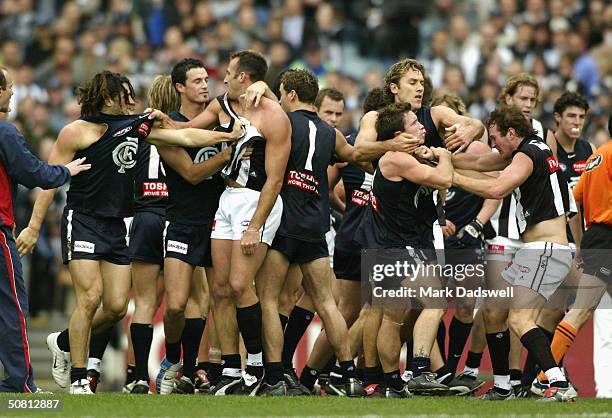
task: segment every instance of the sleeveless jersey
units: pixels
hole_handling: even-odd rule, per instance
[[[484,199],[479,196],[468,192],[460,188],[453,186],[448,191],[446,198],[444,207],[446,218],[453,222],[456,227],[457,231],[474,220],[482,207]]]
[[[521,234],[529,227],[543,221],[555,218],[562,215],[576,212],[575,202],[563,177],[559,164],[546,143],[536,136],[525,138],[514,152],[513,156],[517,153],[524,153],[533,161],[533,171],[524,183],[514,190],[513,193],[517,201],[517,206],[516,210],[519,229]]]
[[[246,131],[232,146],[232,152],[230,160],[221,172],[223,176],[235,181],[242,186],[260,192],[267,179],[265,168],[265,140],[256,127],[250,125],[247,120],[237,115],[232,108],[226,93],[224,95],[217,97],[222,109],[231,119],[230,123],[227,129],[232,129],[235,120],[242,120],[245,124]],[[242,158],[248,146],[253,148],[252,152],[249,158],[244,161]]]
[[[165,177],[165,168],[162,163],[156,147],[148,142],[140,142],[137,154],[136,171],[134,186],[134,202],[136,211],[150,211],[162,214],[165,214],[166,200],[168,193]]]
[[[424,141],[424,145],[428,147],[440,147],[445,148],[444,140],[440,137],[437,129],[431,115],[431,107],[427,106],[423,106],[415,112],[416,115],[419,122],[422,124],[426,131],[426,135]]]
[[[351,164],[349,164],[340,169],[341,177],[343,182],[346,199],[346,203],[345,210],[340,227],[337,231],[335,244],[336,248],[345,248],[350,249],[354,246],[352,243],[354,234],[358,227],[365,209],[369,203],[370,193],[374,176],[366,172]],[[351,145],[354,145],[356,134],[345,137]]]
[[[573,152],[567,153],[557,141],[557,152],[559,164],[564,178],[572,190],[574,188],[586,167],[586,162],[592,153],[592,149],[589,143],[582,139],[578,139],[575,143]]]
[[[407,180],[393,181],[386,179],[378,168],[374,175],[373,186],[370,195],[370,204],[367,208],[360,225],[360,230],[356,235],[358,241],[367,248],[394,248],[410,246],[414,248],[427,249],[433,248],[433,223],[438,218],[433,197],[434,188],[416,184]]]
[[[139,145],[139,141],[146,138],[150,132],[152,121],[148,119],[149,113],[135,115],[105,115],[81,117],[82,120],[94,123],[107,125],[107,129],[101,138],[87,148],[76,152],[75,159],[85,157],[87,163],[92,165],[90,170],[81,173],[72,179],[67,195],[67,208],[94,216],[116,218],[128,217],[133,215],[134,202],[134,181],[136,173],[137,153]]]
[[[211,223],[218,207],[219,199],[225,187],[222,177],[217,173],[194,186],[187,181],[168,164],[165,164],[166,170],[166,180],[168,187],[168,196],[166,210],[166,217],[168,221],[191,225],[200,225]],[[217,154],[225,144],[221,145],[198,148],[184,148],[193,162],[197,163],[207,160]],[[177,111],[168,114],[172,119],[178,121],[185,122],[189,119]]]
[[[288,114],[292,126],[291,145],[291,151],[286,170],[284,183],[280,193],[283,200],[283,211],[281,223],[276,235],[291,237],[304,241],[318,241],[324,239],[330,225],[330,217],[328,193],[329,189],[327,174],[327,167],[334,159],[336,134],[335,129],[318,117],[316,113],[303,110],[298,110]]]

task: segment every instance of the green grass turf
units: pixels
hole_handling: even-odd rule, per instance
[[[26,416],[41,417],[78,416],[101,417],[185,417],[208,416],[399,416],[502,416],[507,417],[514,416],[565,417],[570,416],[593,417],[612,417],[612,399],[579,399],[576,403],[554,404],[541,404],[532,399],[524,399],[507,402],[483,402],[473,398],[423,397],[401,400],[373,399],[353,399],[330,397],[272,398],[221,397],[173,395],[163,396],[151,395],[147,396],[103,393],[91,396],[71,396],[63,393],[51,395],[0,395],[0,416]],[[6,410],[7,400],[18,397],[28,399],[47,398],[62,399],[62,412],[38,411],[31,410],[16,412]]]

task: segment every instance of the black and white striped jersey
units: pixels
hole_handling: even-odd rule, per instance
[[[520,236],[516,210],[517,202],[513,193],[502,200],[501,204],[491,218],[490,222],[498,237],[499,236],[519,240]],[[539,138],[544,141],[545,139],[545,131],[541,123],[535,119],[531,119],[532,127],[536,131]]]
[[[535,135],[524,139],[514,152],[513,157],[517,153],[524,153],[533,161],[533,171],[526,181],[514,190],[513,194],[516,199],[516,211],[519,233],[523,233],[527,228],[539,223],[562,215],[576,213],[576,205],[563,176],[558,162],[548,145]]]
[[[249,121],[244,118],[239,116],[232,108],[226,93],[217,98],[223,110],[231,119],[230,124],[224,128],[231,130],[235,120],[241,120],[245,128],[245,132],[232,146],[232,152],[230,160],[222,171],[222,175],[226,178],[230,179],[242,186],[257,191],[261,191],[266,181],[267,177],[265,169],[265,139],[255,126],[250,125]],[[248,147],[252,147],[252,152],[249,158],[243,159],[244,154]]]

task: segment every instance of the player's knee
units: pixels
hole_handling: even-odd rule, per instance
[[[115,301],[112,303],[103,305],[103,309],[108,316],[112,318],[112,320],[116,322],[122,319],[126,315],[127,311],[128,304],[127,300],[125,301]]]
[[[234,279],[230,280],[230,290],[232,299],[239,300],[247,290],[249,288],[249,284],[246,280],[242,279]]]
[[[455,315],[456,319],[465,324],[474,322],[473,321],[473,307],[469,306],[457,306],[455,313]]]
[[[484,310],[483,315],[484,322],[487,330],[503,328],[505,321],[506,323],[507,316],[506,312],[501,310],[495,309],[489,309]]]
[[[83,310],[87,315],[92,317],[95,313],[97,309],[101,302],[101,293],[94,291],[90,291],[82,295],[77,299],[77,308]]]
[[[536,324],[534,320],[525,315],[520,311],[510,311],[508,318],[508,326],[510,330],[514,333],[520,338],[523,334],[531,329],[536,328]]]

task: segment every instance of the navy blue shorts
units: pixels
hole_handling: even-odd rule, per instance
[[[138,261],[163,266],[164,236],[163,236],[165,225],[165,215],[161,213],[149,211],[141,211],[135,213],[129,228],[129,255],[130,261]]]
[[[101,260],[120,265],[129,265],[130,261],[127,243],[127,229],[123,218],[105,218],[90,215],[65,208],[62,215],[61,226],[62,253],[63,263],[67,265],[70,261],[80,259]]]
[[[212,221],[203,225],[197,225],[181,224],[177,222],[168,222],[166,226],[164,238],[164,257],[169,258],[175,258],[183,261],[193,266],[208,267],[212,267],[211,246],[211,241]]]
[[[323,236],[321,240],[314,242],[305,241],[290,237],[282,236],[277,234],[274,239],[270,248],[278,251],[285,255],[291,264],[300,264],[309,262],[321,258],[329,257],[329,251],[326,240]]]

